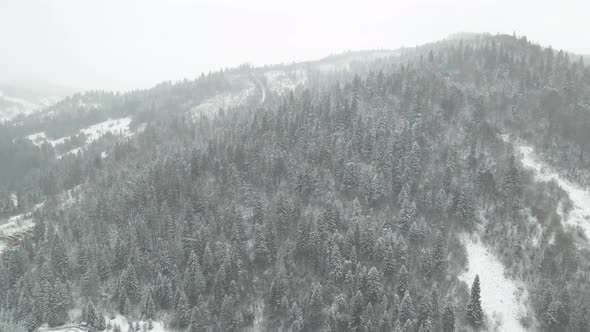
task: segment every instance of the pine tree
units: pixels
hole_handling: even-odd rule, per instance
[[[99,318],[96,312],[96,310],[93,303],[89,301],[84,311],[84,317],[86,322],[88,326],[95,327],[96,327]]]
[[[223,331],[236,331],[237,327],[234,320],[234,308],[233,310],[234,305],[233,300],[227,295],[223,300],[221,307],[220,313],[220,317],[221,321],[220,321]]]
[[[364,299],[362,294],[359,290],[351,300],[351,319],[349,325],[349,331],[357,332],[361,332],[363,327],[363,319],[362,315],[364,310]]]
[[[401,230],[406,235],[410,229],[412,223],[414,219],[416,211],[416,206],[414,202],[410,202],[408,199],[404,199],[400,212],[400,218],[399,216]]]
[[[66,252],[64,244],[60,236],[56,236],[53,245],[51,252],[51,262],[55,272],[59,277],[63,280],[69,276],[70,272],[69,265],[69,261]]]
[[[170,308],[173,303],[173,293],[172,286],[170,280],[165,276],[159,273],[156,283],[155,294],[155,298],[157,303],[161,308],[166,309]]]
[[[444,309],[443,311],[442,320],[442,326],[443,332],[454,332],[455,330],[455,315],[453,307],[449,304],[447,304]]]
[[[385,311],[381,319],[379,327],[379,331],[382,332],[388,332],[393,330],[393,326],[390,315],[388,311]]]
[[[476,275],[471,290],[471,295],[470,300],[467,307],[467,314],[468,320],[472,326],[477,328],[482,326],[483,322],[483,312],[481,304],[480,287],[479,275]]]
[[[404,265],[402,265],[402,266],[399,273],[398,280],[397,292],[400,297],[405,296],[405,295],[408,290],[408,272]]]
[[[264,269],[266,268],[270,257],[270,251],[266,243],[266,239],[261,225],[257,223],[254,227],[255,256],[255,261],[258,266]]]
[[[427,321],[423,322],[419,329],[419,332],[432,332],[433,330],[433,328],[430,320],[425,320]]]
[[[199,296],[205,289],[205,282],[203,274],[196,255],[193,250],[190,256],[185,272],[184,279],[184,289],[190,304],[195,305],[196,301]]]
[[[124,290],[127,297],[131,302],[135,303],[139,300],[140,296],[139,281],[138,281],[136,272],[133,264],[130,264],[124,272],[123,283]]]
[[[65,285],[58,281],[55,286],[51,289],[52,294],[51,298],[48,304],[49,308],[47,316],[47,321],[50,326],[55,326],[62,325],[67,322],[68,316],[67,310],[68,308],[67,298]]]
[[[154,302],[150,291],[147,291],[144,297],[145,298],[144,307],[142,312],[145,319],[148,320],[154,320],[156,311]]]
[[[282,298],[287,294],[287,280],[282,271],[280,271],[275,277],[271,283],[270,294],[270,306],[274,311],[278,308],[281,303]]]
[[[206,331],[207,326],[207,322],[205,319],[205,313],[202,311],[206,309],[204,308],[200,305],[194,308],[191,315],[189,331],[192,332],[199,332]]]
[[[365,280],[366,284],[366,289],[365,298],[371,303],[376,304],[379,300],[381,296],[381,286],[380,275],[376,268],[372,267],[369,271]]]
[[[386,276],[390,277],[394,275],[396,271],[396,266],[394,254],[393,249],[391,245],[388,245],[385,250],[383,264],[383,269],[385,276]]]
[[[314,328],[319,328],[324,321],[322,312],[323,308],[322,290],[320,284],[316,284],[313,289],[310,300],[309,309],[310,316],[309,321],[310,319],[310,325]]]
[[[104,331],[106,328],[106,324],[104,315],[100,314],[98,314],[97,317],[95,325],[96,325],[96,330],[99,331]]]
[[[405,322],[408,320],[413,320],[416,315],[414,309],[411,296],[407,290],[400,304],[399,309],[398,318],[401,322]]]
[[[408,319],[403,326],[402,329],[403,332],[413,332],[414,330],[414,325],[412,321],[413,320]]]
[[[82,277],[81,282],[81,286],[82,294],[88,298],[93,298],[97,296],[100,283],[99,277],[98,275],[98,271],[95,264],[90,264],[90,265],[86,272]]]
[[[189,325],[189,324],[191,320],[191,310],[190,310],[188,301],[183,291],[180,296],[180,298],[176,312],[177,312],[177,320],[179,327],[183,328]]]
[[[362,315],[362,321],[364,322],[365,330],[368,331],[374,331],[374,326],[373,321],[375,321],[375,315],[372,304],[369,302],[365,308]]]

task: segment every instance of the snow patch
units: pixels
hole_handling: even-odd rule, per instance
[[[110,119],[106,121],[96,124],[80,130],[80,132],[85,134],[87,138],[86,144],[89,144],[97,140],[105,134],[110,133],[116,135],[120,135],[125,137],[129,137],[133,135],[133,134],[130,130],[129,126],[132,120],[129,116],[124,118],[116,119]]]
[[[485,245],[481,241],[478,235],[470,237],[463,235],[462,240],[467,252],[469,266],[467,270],[458,276],[459,279],[465,282],[471,287],[476,275],[480,276],[481,295],[482,307],[487,316],[488,327],[492,330],[503,331],[528,331],[520,324],[519,319],[526,316],[527,310],[525,303],[527,296],[523,283],[506,277],[503,265]]]
[[[34,224],[32,218],[32,212],[37,210],[44,206],[44,202],[35,205],[32,211],[27,213],[16,215],[0,221],[0,253],[8,247],[7,241],[9,237],[17,236],[25,233],[29,231],[33,228]]]
[[[25,138],[29,139],[34,145],[38,146],[42,146],[44,143],[48,143],[54,147],[60,144],[64,143],[67,137],[62,137],[54,140],[50,139],[47,137],[45,132],[39,132],[30,135]]]
[[[57,158],[61,158],[66,155],[71,154],[76,154],[82,151],[85,147],[108,133],[125,137],[131,137],[136,133],[130,130],[131,117],[124,117],[126,118],[110,119],[100,123],[92,125],[86,128],[81,129],[78,133],[83,133],[86,137],[86,141],[83,146],[72,149],[61,155],[58,155]],[[35,145],[40,146],[45,143],[49,143],[54,147],[64,143],[68,137],[63,137],[53,140],[52,140],[47,137],[45,132],[37,132],[39,133],[32,134],[26,137],[28,139]],[[146,126],[140,126],[136,132],[142,131]]]
[[[8,218],[8,220],[0,226],[0,253],[7,248],[9,243],[5,242],[11,237],[28,232],[34,225],[32,218],[30,214],[21,214]]]
[[[107,321],[107,324],[110,323],[112,329],[107,329],[104,331],[112,331],[117,324],[121,329],[122,332],[129,332],[129,323],[125,316],[117,315],[112,321],[109,317],[106,317]],[[156,321],[152,321],[153,327],[151,330],[148,330],[148,322],[139,320],[132,320],[134,327],[136,322],[139,323],[140,329],[139,331],[144,331],[145,326],[145,331],[154,332],[162,332],[171,331],[165,329],[162,322]]]
[[[197,117],[201,115],[212,117],[220,108],[225,109],[231,107],[235,107],[245,103],[249,96],[253,94],[256,89],[253,82],[249,82],[246,88],[241,89],[237,92],[224,92],[207,99],[197,106],[192,111],[193,117]]]
[[[565,214],[561,202],[557,212],[562,218],[565,225],[569,225],[576,228],[580,226],[587,238],[590,237],[590,192],[586,189],[564,178],[555,170],[545,163],[541,161],[535,153],[533,147],[521,144],[516,146],[523,156],[521,160],[524,167],[533,171],[536,181],[546,182],[555,181],[568,195],[573,205],[572,210]]]
[[[267,83],[270,90],[280,95],[293,90],[298,86],[303,84],[307,81],[307,77],[306,72],[302,70],[298,70],[289,72],[275,70],[264,73]]]
[[[109,317],[105,317],[106,323],[111,326],[103,331],[110,332],[114,331],[115,326],[119,326],[122,332],[130,332],[128,320],[124,316],[116,315],[114,319],[110,319]],[[50,328],[45,325],[37,330],[39,332],[67,332],[86,331],[86,328],[79,324],[67,324],[62,326],[54,328]],[[139,324],[140,328],[138,331],[156,332],[170,332],[171,330],[165,329],[162,322],[156,321],[152,322],[153,326],[152,330],[148,329],[148,321],[140,321],[132,320],[134,327],[136,322]]]

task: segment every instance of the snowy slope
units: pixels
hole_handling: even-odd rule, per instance
[[[107,328],[104,332],[112,332],[115,326],[119,326],[122,332],[129,332],[129,324],[126,318],[120,315],[116,315],[116,317],[112,320],[107,317],[105,317],[107,324]],[[79,324],[67,324],[60,327],[55,328],[51,328],[44,326],[38,329],[38,332],[67,332],[86,331],[86,329],[81,327]],[[148,324],[146,321],[142,321],[132,320],[135,327],[135,322],[139,322],[140,330],[138,331],[161,332],[166,332],[171,330],[166,330],[161,322],[156,321],[152,322],[153,327],[150,331],[148,328]]]
[[[132,120],[129,116],[124,118],[116,119],[110,119],[106,121],[102,122],[80,130],[80,131],[86,135],[87,139],[87,145],[95,141],[105,134],[110,133],[115,135],[119,135],[127,137],[134,135],[130,130],[129,126]]]
[[[250,96],[255,92],[256,88],[253,82],[250,82],[246,87],[236,92],[224,92],[207,99],[195,107],[192,111],[193,116],[195,117],[203,115],[205,116],[212,117],[220,108],[225,109],[231,107],[235,107],[245,103],[249,96]]]
[[[48,143],[54,147],[57,145],[62,144],[65,142],[66,137],[63,137],[53,140],[47,137],[45,132],[40,132],[29,135],[25,138],[29,139],[34,145],[40,146],[44,144],[44,143]]]
[[[15,236],[30,231],[34,225],[31,214],[32,212],[28,212],[30,213],[19,214],[3,220],[0,220],[0,253],[8,247],[8,245],[5,241],[5,237]],[[45,204],[41,203],[36,205],[32,210],[35,211],[40,208]]]
[[[565,225],[569,225],[575,227],[579,227],[583,230],[586,237],[590,237],[590,192],[589,190],[569,181],[563,177],[555,170],[540,160],[532,147],[522,144],[516,146],[522,154],[522,163],[524,167],[533,171],[536,180],[545,182],[554,181],[567,193],[573,205],[572,209],[567,215],[563,214],[563,209],[558,209],[558,213],[562,214]]]
[[[305,71],[301,70],[288,71],[276,70],[272,70],[274,71],[269,71],[264,74],[266,79],[269,90],[276,93],[280,95],[293,90],[298,86],[304,84],[307,80],[307,76]]]
[[[130,130],[131,117],[124,117],[126,118],[110,119],[100,123],[92,125],[86,128],[81,129],[78,133],[82,133],[87,137],[84,146],[73,149],[64,154],[75,154],[82,150],[88,145],[97,140],[108,133],[125,137],[129,137],[134,135],[134,132]],[[45,143],[49,143],[54,147],[65,142],[68,137],[63,137],[53,140],[48,138],[44,132],[39,132],[25,137],[36,145],[40,146]],[[60,159],[63,155],[58,156]]]
[[[468,270],[459,275],[459,279],[465,282],[471,287],[476,275],[480,276],[482,307],[487,317],[487,325],[490,330],[505,331],[528,331],[519,323],[519,318],[526,315],[527,309],[525,304],[526,298],[526,293],[523,283],[506,277],[504,271],[504,266],[481,241],[479,236],[475,235],[471,237],[464,235],[462,241],[466,249],[468,257]]]

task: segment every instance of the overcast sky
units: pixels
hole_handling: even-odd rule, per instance
[[[524,35],[539,43],[590,55],[590,6],[587,0],[465,0],[443,1],[428,0],[384,1],[305,0],[291,1],[269,0],[133,0],[0,0],[0,80],[46,80],[78,89],[126,89],[151,87],[159,81],[198,77],[200,73],[249,62],[256,65],[308,60],[343,51],[411,46],[441,39],[455,32],[496,32]]]

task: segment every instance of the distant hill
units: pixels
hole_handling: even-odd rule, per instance
[[[35,111],[54,104],[58,101],[74,92],[74,90],[45,81],[9,81],[7,82],[0,82],[0,121],[5,121],[13,119],[20,115],[27,115]]]

